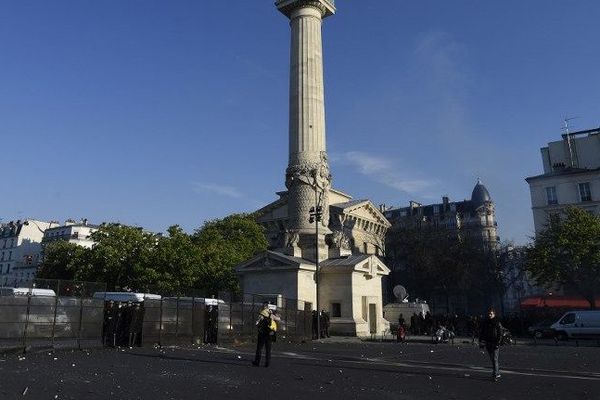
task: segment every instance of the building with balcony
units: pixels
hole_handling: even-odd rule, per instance
[[[38,267],[41,261],[42,245],[41,243],[46,230],[58,224],[54,222],[48,222],[31,219],[13,221],[0,225],[0,285],[5,286],[21,286],[26,285],[34,279]]]
[[[72,220],[68,220],[62,225],[49,228],[45,231],[42,242],[46,244],[53,241],[60,240],[66,241],[83,247],[90,248],[92,247],[94,243],[91,237],[92,233],[98,230],[99,226],[89,224],[87,219],[83,219],[79,222]]]
[[[541,147],[543,174],[529,177],[525,179],[529,185],[535,230],[536,234],[544,230],[547,225],[549,218],[559,215],[568,206],[576,206],[598,214],[600,209],[600,128],[563,134],[561,140],[548,143],[546,147]]]

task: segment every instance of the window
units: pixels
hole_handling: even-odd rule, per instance
[[[439,214],[440,210],[439,205],[435,205],[434,204],[433,209],[434,214]]]
[[[331,316],[334,317],[341,317],[341,303],[332,303],[331,306]]]
[[[7,274],[10,273],[10,264],[7,264],[6,274],[7,272]]]
[[[558,202],[556,193],[556,189],[553,185],[552,187],[546,187],[547,203],[549,205],[558,204]]]
[[[576,316],[574,313],[569,313],[562,318],[560,322],[561,325],[573,324],[575,322]]]
[[[580,198],[582,202],[587,201],[591,201],[591,194],[590,187],[588,182],[584,182],[586,183],[582,183],[578,184]]]

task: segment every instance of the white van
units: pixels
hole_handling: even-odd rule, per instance
[[[561,340],[572,339],[591,339],[600,338],[600,311],[571,311],[564,314],[558,321],[551,325],[551,327],[554,331],[557,339]]]
[[[56,297],[55,291],[50,289],[26,288],[1,287],[0,287],[0,296],[31,296]]]

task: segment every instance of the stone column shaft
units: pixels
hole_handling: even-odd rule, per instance
[[[290,19],[291,36],[290,59],[289,114],[289,158],[286,173],[286,186],[288,190],[288,220],[286,229],[287,245],[288,251],[295,255],[300,251],[302,258],[315,259],[316,241],[320,249],[319,258],[323,259],[328,255],[324,238],[329,232],[329,191],[331,184],[331,177],[327,160],[324,100],[322,38],[321,30],[323,18],[335,12],[334,2],[330,0],[277,0],[276,4],[279,10]],[[318,195],[321,199],[322,215],[318,238],[315,237],[316,225],[309,221],[311,208],[316,206]]]
[[[289,112],[289,165],[305,162],[321,162],[321,153],[326,151],[323,70],[322,44],[321,29],[322,20],[321,11],[314,7],[304,7],[294,10],[291,15],[290,99]]]

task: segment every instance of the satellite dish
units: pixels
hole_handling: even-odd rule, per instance
[[[393,293],[396,298],[401,302],[405,300],[408,296],[408,294],[406,290],[403,286],[399,285],[396,285],[393,289]]]

